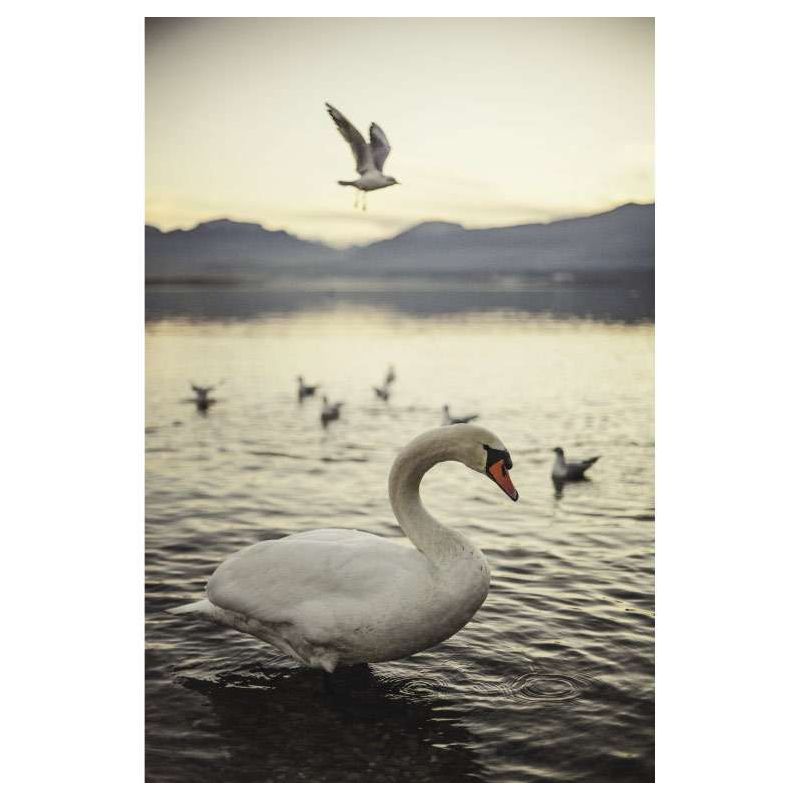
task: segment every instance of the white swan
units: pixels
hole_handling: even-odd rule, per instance
[[[331,672],[339,665],[389,661],[406,657],[439,643],[456,633],[471,619],[488,594],[490,575],[486,558],[466,537],[435,520],[420,503],[419,486],[423,475],[439,461],[458,461],[494,480],[513,501],[519,498],[507,472],[513,464],[506,448],[493,433],[476,425],[461,425],[429,431],[415,438],[398,454],[389,476],[389,498],[396,518],[414,548],[360,530],[319,529],[258,543],[233,554],[216,569],[207,585],[207,599],[170,610],[176,614],[198,614],[261,639],[305,665]]]

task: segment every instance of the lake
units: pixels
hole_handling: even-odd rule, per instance
[[[322,302],[258,304],[246,313],[203,313],[189,291],[148,291],[146,430],[146,779],[152,782],[429,781],[654,781],[654,473],[653,326],[645,313],[617,314],[611,297],[603,314],[583,314],[568,303],[553,314],[514,298],[412,310],[419,305],[326,295]],[[212,571],[228,554],[255,542],[318,527],[355,527],[393,538],[402,537],[387,500],[387,477],[395,453],[418,433],[439,425],[445,402],[454,414],[473,413],[509,447],[520,501],[513,504],[492,482],[454,462],[436,466],[423,481],[422,498],[433,515],[465,534],[485,552],[492,569],[491,593],[472,621],[449,641],[404,660],[336,673],[326,688],[319,673],[298,666],[266,644],[202,620],[168,615],[166,609],[199,598]],[[586,482],[555,487],[549,477],[555,445],[574,458],[602,455]],[[298,373],[343,405],[341,420],[322,427],[319,399],[296,400]],[[220,385],[207,414],[192,405],[189,382]],[[373,395],[391,363],[398,374],[388,404]]]

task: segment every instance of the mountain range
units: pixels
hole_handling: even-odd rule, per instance
[[[304,240],[282,230],[268,230],[260,225],[222,219],[201,223],[192,229],[164,232],[153,226],[145,225],[145,260],[147,281],[156,283],[190,279],[229,281],[277,276],[360,275],[380,276],[405,275],[536,275],[568,273],[648,272],[654,269],[654,243],[655,205],[630,203],[604,213],[552,222],[479,229],[469,229],[451,222],[423,222],[391,238],[366,245],[337,250],[320,243]]]

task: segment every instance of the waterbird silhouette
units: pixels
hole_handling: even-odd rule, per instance
[[[324,426],[335,420],[339,419],[340,415],[340,409],[344,404],[343,402],[329,403],[327,396],[323,396],[323,407],[321,413],[321,421]]]
[[[555,481],[578,481],[586,479],[585,473],[601,456],[597,456],[581,461],[574,461],[570,462],[566,461],[564,451],[561,447],[557,447],[552,450],[555,454],[555,460],[552,469],[551,477]]]
[[[298,400],[302,401],[306,398],[314,395],[319,387],[319,385],[306,385],[302,375],[297,376],[298,388]]]
[[[384,401],[388,401],[390,398],[389,383],[384,383],[383,387],[373,387],[376,397]]]
[[[477,414],[467,415],[459,417],[450,415],[449,405],[444,405],[442,409],[442,426],[461,424],[466,424],[478,419],[479,415]]]
[[[199,411],[204,412],[213,404],[218,401],[214,398],[209,397],[209,395],[216,387],[215,385],[203,387],[190,382],[190,385],[195,394],[193,401]]]

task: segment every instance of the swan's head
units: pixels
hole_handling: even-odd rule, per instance
[[[509,472],[512,467],[512,461],[508,450],[495,434],[483,427],[470,424],[461,424],[450,428],[451,434],[457,443],[458,460],[474,471],[486,475],[494,482],[514,501],[518,500],[519,495],[510,478]]]

